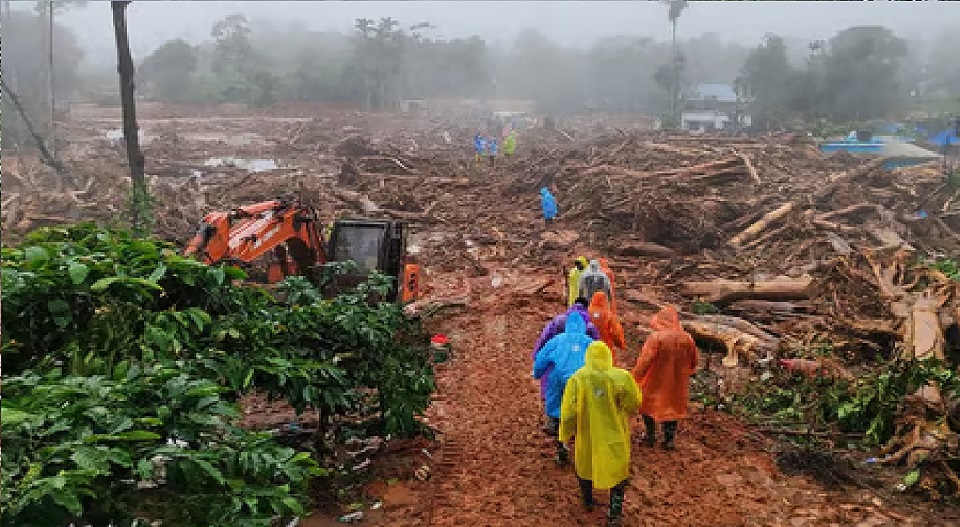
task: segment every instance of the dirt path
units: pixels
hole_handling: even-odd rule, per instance
[[[552,443],[541,431],[542,415],[534,382],[530,378],[530,345],[556,307],[535,296],[515,293],[531,283],[531,273],[506,276],[502,287],[492,289],[489,276],[471,280],[458,291],[447,291],[452,297],[468,289],[473,301],[467,313],[444,320],[437,329],[446,332],[456,344],[456,357],[438,372],[438,393],[429,417],[442,432],[441,459],[426,490],[399,508],[390,507],[389,498],[381,525],[482,526],[531,526],[604,525],[603,510],[587,515],[578,505],[576,480],[572,468],[559,468],[554,465]],[[713,526],[942,525],[958,524],[943,513],[922,513],[919,508],[905,503],[889,504],[878,492],[859,488],[825,489],[807,477],[782,475],[768,450],[769,443],[728,415],[710,411],[696,411],[682,424],[675,452],[634,446],[631,483],[625,500],[625,526],[651,525]],[[600,502],[607,503],[606,492],[597,494]]]

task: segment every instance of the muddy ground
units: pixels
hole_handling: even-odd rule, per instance
[[[363,213],[355,194],[341,194],[340,187],[367,196],[383,208],[373,214],[412,218],[416,256],[425,269],[426,300],[466,299],[466,306],[445,309],[428,320],[428,329],[451,337],[455,357],[438,369],[438,391],[426,419],[439,433],[436,441],[398,442],[374,461],[373,479],[366,489],[368,503],[382,502],[380,509],[365,509],[365,524],[391,526],[601,525],[602,511],[587,515],[578,506],[574,473],[553,463],[551,441],[540,431],[543,420],[535,382],[530,379],[530,348],[545,323],[560,310],[563,266],[580,250],[597,257],[626,239],[651,239],[640,219],[649,212],[638,205],[629,217],[590,219],[590,209],[561,203],[576,214],[548,230],[538,215],[537,187],[558,181],[562,196],[585,195],[584,200],[600,199],[602,192],[627,192],[629,185],[618,183],[623,167],[651,175],[680,151],[694,165],[710,154],[707,143],[693,138],[658,146],[661,158],[648,152],[620,163],[618,170],[599,174],[607,189],[584,188],[558,176],[582,170],[567,138],[538,129],[520,133],[520,156],[493,167],[473,164],[469,144],[477,122],[459,116],[364,115],[352,109],[290,105],[256,113],[233,107],[213,109],[146,107],[142,111],[147,169],[158,192],[158,233],[180,244],[190,236],[203,213],[295,192],[319,205],[325,218]],[[694,405],[691,418],[681,425],[677,451],[650,450],[635,444],[624,525],[864,525],[958,525],[960,510],[924,503],[893,489],[898,474],[849,463],[810,463],[812,470],[795,470],[803,462],[779,463],[777,453],[785,448],[731,416]],[[50,197],[42,185],[55,187],[29,152],[4,167],[4,235],[16,236],[36,227],[77,219],[115,220],[124,213],[125,158],[109,134],[120,125],[116,109],[77,107],[63,151],[87,188]],[[629,350],[620,366],[631,367],[643,335],[642,324],[660,301],[677,299],[677,292],[664,284],[675,275],[732,276],[757,263],[714,265],[711,247],[693,250],[661,233],[658,238],[676,257],[621,255],[612,262],[625,283],[620,315],[626,326]],[[774,160],[759,167],[764,181],[818,171],[840,171],[858,163],[849,159],[823,160],[773,144]],[[658,228],[667,232],[682,213],[716,219],[711,210],[664,202]],[[610,131],[614,125],[571,121],[561,124],[578,143]],[[704,200],[754,218],[759,217],[732,193]],[[376,151],[362,159],[342,153],[343,140],[354,135]],[[332,525],[338,511],[323,510],[300,523],[305,526]],[[580,157],[602,169],[614,161],[598,158],[602,146],[590,145]],[[736,233],[750,222],[729,220],[723,234]],[[743,177],[739,168],[696,177]],[[354,165],[359,177],[343,181],[345,159]],[[429,478],[421,482],[413,473],[429,466]],[[818,186],[814,180],[792,190],[797,193]],[[696,193],[681,187],[675,195],[697,198]],[[625,142],[612,150],[619,155],[633,147]],[[288,415],[270,417],[288,423]]]

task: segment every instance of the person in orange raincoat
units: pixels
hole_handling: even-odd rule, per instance
[[[615,289],[615,274],[609,264],[607,258],[599,258],[598,261],[599,262],[601,271],[607,276],[610,284],[610,305],[612,312],[616,315],[617,311]]]
[[[600,335],[600,340],[604,341],[611,349],[616,348],[621,350],[626,347],[623,328],[611,308],[606,294],[602,291],[598,291],[593,294],[588,307],[591,322],[597,327]]]
[[[686,417],[689,393],[689,377],[698,369],[699,355],[694,339],[682,328],[676,308],[667,305],[651,319],[650,326],[655,332],[646,339],[632,374],[644,393],[640,409],[646,430],[646,444],[651,447],[656,443],[656,423],[663,423],[664,440],[663,448],[673,450],[678,420]]]

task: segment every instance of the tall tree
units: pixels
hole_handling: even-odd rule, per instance
[[[824,83],[831,113],[833,118],[861,120],[887,116],[894,108],[903,95],[899,73],[899,61],[907,55],[907,43],[888,29],[880,26],[859,26],[842,30],[828,42],[829,49],[824,67]]]
[[[251,30],[245,17],[240,14],[232,14],[217,22],[212,28],[211,35],[216,41],[217,60],[213,63],[215,71],[221,71],[225,68],[232,68],[235,73],[242,75],[249,71],[254,57],[253,48],[250,41]]]
[[[671,24],[672,30],[672,36],[671,40],[672,50],[673,80],[671,92],[671,117],[677,121],[677,110],[680,92],[680,80],[682,63],[677,44],[677,27],[679,18],[689,5],[689,2],[685,0],[663,0],[668,6],[668,18]]]
[[[751,111],[755,124],[766,128],[784,121],[792,107],[793,86],[791,82],[795,77],[796,73],[789,63],[785,42],[780,36],[768,35],[763,43],[750,53],[742,67],[736,83],[738,90],[738,96],[751,102]]]
[[[155,86],[155,94],[160,100],[174,101],[182,99],[189,86],[190,76],[197,68],[197,50],[183,39],[174,39],[163,44],[141,62],[140,69],[140,79],[150,82]]]
[[[139,144],[139,132],[136,117],[136,110],[134,94],[134,65],[129,46],[126,18],[126,8],[130,1],[111,1],[118,61],[118,69],[122,110],[123,131],[131,175],[132,197],[132,224],[135,230],[142,232],[145,228],[146,217],[149,207],[149,198],[144,171],[145,160]]]

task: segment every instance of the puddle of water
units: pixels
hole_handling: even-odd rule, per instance
[[[189,141],[206,142],[222,142],[227,145],[239,147],[254,144],[268,144],[259,134],[248,132],[244,132],[239,134],[207,133],[192,133],[182,134],[184,138]]]
[[[120,142],[123,138],[123,130],[118,128],[119,129],[114,129],[108,130],[104,132],[104,136],[108,141],[113,142]],[[153,138],[146,134],[142,128],[138,132],[139,141],[141,144],[145,144],[149,142]]]
[[[248,159],[233,157],[213,157],[208,159],[204,163],[205,166],[214,167],[226,166],[239,168],[253,172],[263,172],[277,169],[279,166],[275,159]]]

